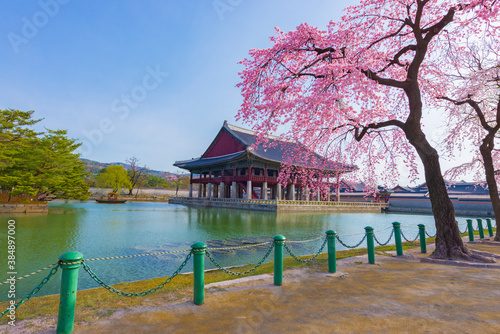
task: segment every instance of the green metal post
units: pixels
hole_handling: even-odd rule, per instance
[[[329,230],[327,231],[326,232],[327,236],[328,248],[328,272],[331,273],[336,273],[336,244],[335,246],[336,232],[333,230]]]
[[[195,305],[202,305],[204,302],[204,262],[207,245],[202,242],[197,242],[192,245],[193,257],[193,273],[194,279],[193,286],[194,290],[193,295],[193,300]]]
[[[374,240],[374,232],[373,234],[374,229],[372,227],[368,226],[365,229],[367,243],[368,259],[368,260],[370,264],[374,264],[375,263],[375,259]]]
[[[474,240],[474,236],[473,231],[474,233],[472,222],[473,222],[472,219],[467,219],[467,226],[469,238],[469,241],[473,242]]]
[[[274,285],[280,286],[282,285],[283,275],[283,253],[284,243],[286,239],[283,235],[277,235],[273,237],[274,241]]]
[[[62,270],[60,295],[60,299],[58,317],[58,321],[56,333],[59,334],[67,334],[73,332],[77,291],[79,266],[80,267],[84,257],[80,252],[67,252],[60,256],[60,266]]]
[[[478,218],[477,219],[479,234],[480,239],[484,239],[484,232],[482,223],[482,219]]]
[[[426,240],[425,229],[425,225],[423,224],[418,224],[419,229],[420,241],[421,253],[426,253]]]
[[[492,237],[493,237],[493,231],[492,227],[491,220],[490,218],[486,218],[487,225],[488,229],[489,236]]]
[[[400,223],[398,222],[393,222],[393,227],[395,240],[396,246],[397,256],[402,256],[403,254],[402,242],[401,237],[401,232]]]

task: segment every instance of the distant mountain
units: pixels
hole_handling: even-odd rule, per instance
[[[127,170],[131,169],[130,164],[119,162],[104,163],[92,160],[81,158],[80,160],[82,161],[87,169],[87,171],[93,174],[99,173],[100,170],[109,166],[114,165],[122,165],[126,171]],[[146,174],[154,175],[157,176],[167,178],[172,175],[178,175],[170,172],[148,169],[146,169]]]

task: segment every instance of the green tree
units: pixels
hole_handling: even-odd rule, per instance
[[[0,168],[5,168],[13,165],[14,161],[13,156],[21,150],[27,148],[29,141],[35,139],[38,133],[28,127],[31,126],[42,120],[40,119],[36,120],[31,118],[34,111],[26,111],[26,112],[13,109],[8,109],[4,110],[0,109]]]
[[[168,182],[164,179],[158,176],[152,175],[148,175],[148,177],[145,183],[146,186],[150,188],[168,188]]]
[[[122,165],[111,165],[106,168],[104,172],[98,175],[97,180],[97,184],[103,187],[107,187],[110,186],[116,194],[122,188],[130,188],[131,182],[127,172]]]
[[[176,189],[175,197],[176,196],[178,195],[178,190],[181,188],[186,188],[189,186],[190,180],[190,176],[185,174],[177,174],[171,173],[171,178],[172,182],[170,183],[169,188],[173,188]]]
[[[9,201],[12,195],[27,195],[36,200],[44,200],[56,198],[75,199],[85,200],[88,196],[88,187],[85,181],[87,175],[84,165],[79,159],[79,154],[73,153],[81,144],[67,137],[67,132],[63,130],[52,130],[48,129],[44,132],[36,132],[29,128],[40,121],[32,119],[33,111],[24,112],[12,109],[6,110],[0,110],[0,189],[9,194]]]

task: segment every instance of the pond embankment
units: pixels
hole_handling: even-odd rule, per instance
[[[41,203],[36,203],[18,204],[4,203],[0,203],[0,213],[13,213],[17,214],[22,213],[29,213],[44,214],[48,213],[48,206],[46,201]]]

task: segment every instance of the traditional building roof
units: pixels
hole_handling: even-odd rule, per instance
[[[482,186],[475,182],[458,181],[454,182],[445,180],[445,183],[447,187],[449,194],[472,194],[470,193],[479,194],[488,194],[488,189],[487,185]],[[398,193],[427,193],[428,191],[427,183],[425,182],[414,188],[405,187],[398,185],[392,189],[393,192]]]
[[[266,136],[267,142],[266,144],[258,142],[254,131],[231,125],[225,121],[221,129],[215,138],[201,157],[184,161],[175,161],[174,166],[189,170],[195,170],[217,164],[228,163],[235,162],[242,159],[249,159],[260,160],[274,164],[291,163],[298,166],[307,167],[312,167],[320,165],[322,170],[339,171],[353,171],[356,167],[330,161],[314,153],[313,158],[309,157],[305,161],[294,161],[290,162],[286,157],[294,156],[298,153],[306,150],[302,145],[296,142],[280,140],[277,136]],[[314,163],[306,163],[312,159],[317,161]]]
[[[410,193],[415,192],[415,190],[409,187],[400,186],[399,183],[397,186],[391,189],[392,192],[401,193],[399,192]]]

